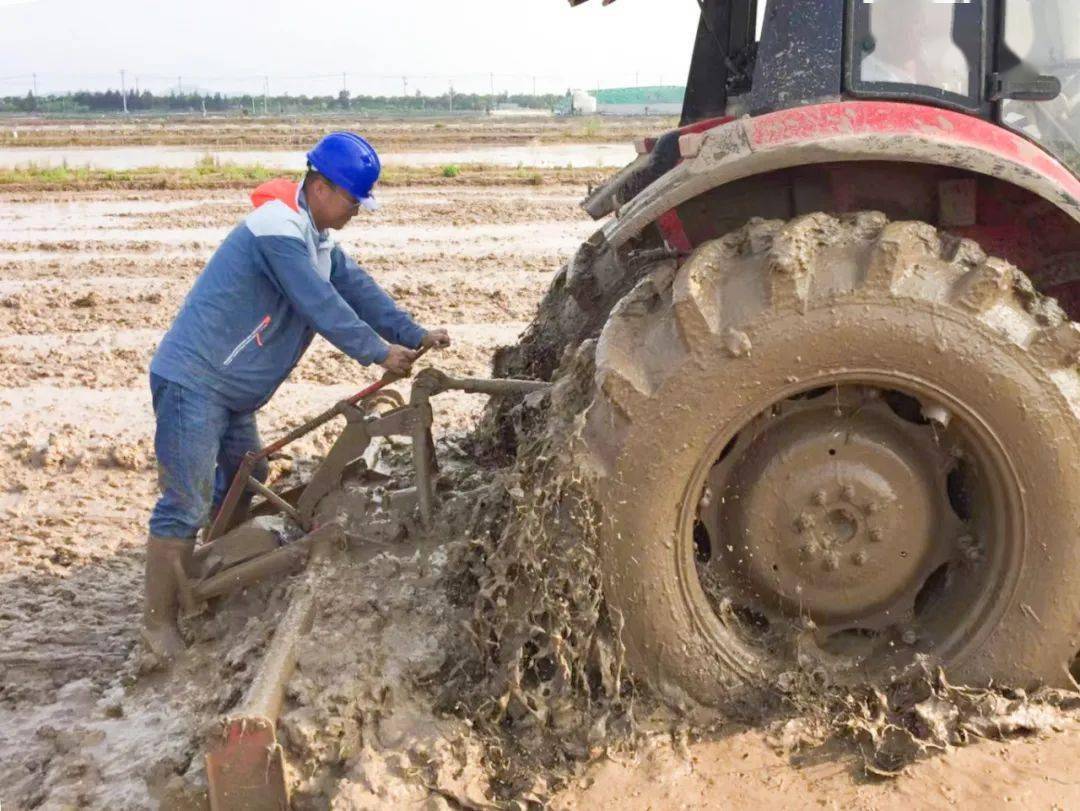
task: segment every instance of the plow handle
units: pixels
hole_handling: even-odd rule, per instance
[[[246,454],[238,470],[207,534],[205,542],[212,541],[226,531],[237,503],[248,485],[248,481],[255,464],[316,429],[340,414],[341,404],[355,406],[365,398],[379,391],[388,385],[402,378],[387,371],[379,380],[371,384],[347,399],[338,403],[311,420],[302,424],[274,442],[257,451]],[[414,361],[423,356],[431,347],[421,347],[416,353]]]

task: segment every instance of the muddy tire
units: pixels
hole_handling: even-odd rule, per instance
[[[585,436],[604,516],[600,539],[606,596],[633,670],[670,699],[717,705],[756,695],[786,673],[811,670],[833,678],[898,675],[915,660],[943,665],[952,678],[971,684],[1065,684],[1080,641],[1080,377],[1077,372],[1080,330],[1009,265],[924,223],[890,222],[875,212],[839,218],[816,213],[788,223],[758,221],[702,247],[679,269],[672,261],[659,264],[614,308],[596,347],[596,396],[587,416]],[[821,628],[864,645],[850,650],[820,639]]]

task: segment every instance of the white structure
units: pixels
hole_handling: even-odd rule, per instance
[[[554,113],[548,109],[527,108],[511,103],[500,103],[489,111],[489,115],[496,117],[551,117]]]
[[[596,114],[598,108],[597,99],[585,91],[581,90],[576,90],[572,92],[572,108],[571,113],[575,115],[591,115]]]

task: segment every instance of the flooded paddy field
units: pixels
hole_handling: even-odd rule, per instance
[[[146,522],[157,491],[147,367],[154,349],[211,252],[250,208],[244,189],[0,191],[0,719],[0,802],[6,808],[202,808],[198,773],[208,726],[237,702],[282,607],[285,584],[265,589],[189,626],[197,657],[172,676],[135,677]],[[284,721],[297,808],[789,808],[1074,807],[1080,805],[1076,758],[1080,729],[1069,715],[1027,719],[1036,733],[962,748],[947,747],[890,781],[871,778],[851,746],[802,747],[797,734],[722,719],[697,727],[642,695],[638,734],[559,763],[498,748],[435,699],[448,672],[447,652],[468,644],[468,614],[456,600],[469,543],[427,541],[364,553],[339,571],[316,620],[323,633],[303,655]],[[354,219],[338,236],[345,249],[426,326],[447,326],[455,344],[435,362],[457,376],[488,376],[495,348],[516,342],[557,272],[597,226],[579,208],[585,184],[531,184],[418,185],[381,191],[381,211]],[[38,123],[34,150],[96,150],[91,138],[117,149],[203,156],[216,137],[250,150],[271,150],[289,170],[320,125],[307,123],[297,135],[274,123],[266,129],[184,124],[160,146],[144,130]],[[372,132],[436,163],[466,161],[455,145],[473,143],[533,167],[525,152],[565,163],[562,143],[593,160],[599,154],[590,134],[552,126],[456,130],[449,142],[433,124],[374,125]],[[259,418],[264,438],[273,438],[379,377],[319,339]],[[436,436],[448,457],[485,407],[481,398],[449,393],[436,401]],[[613,122],[608,134],[623,139],[603,161],[621,162],[652,121]],[[275,463],[275,475],[286,476],[327,450],[322,434]],[[0,139],[0,167],[13,155],[13,141]]]

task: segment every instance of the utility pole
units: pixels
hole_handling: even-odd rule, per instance
[[[344,94],[348,94],[347,78],[347,74],[343,72],[342,74],[343,90]]]
[[[36,72],[32,74],[33,86],[33,94],[35,98],[38,96],[38,92],[37,77]]]
[[[264,75],[264,115],[268,115],[268,105],[269,83],[268,75]]]
[[[139,79],[137,75],[134,77],[135,91],[135,95],[138,96],[140,92],[139,87]]]
[[[121,78],[122,98],[122,105],[124,114],[128,113],[127,101],[126,96],[125,70],[121,68],[120,74]]]
[[[408,84],[406,76],[402,76],[403,93],[403,97],[407,97],[408,93]]]
[[[182,77],[178,75],[177,92],[178,96],[183,94],[182,85]]]
[[[532,80],[532,95],[535,97],[537,94],[537,77],[533,75]]]
[[[453,111],[453,104],[454,90],[452,81],[449,86],[449,112],[452,113]]]

